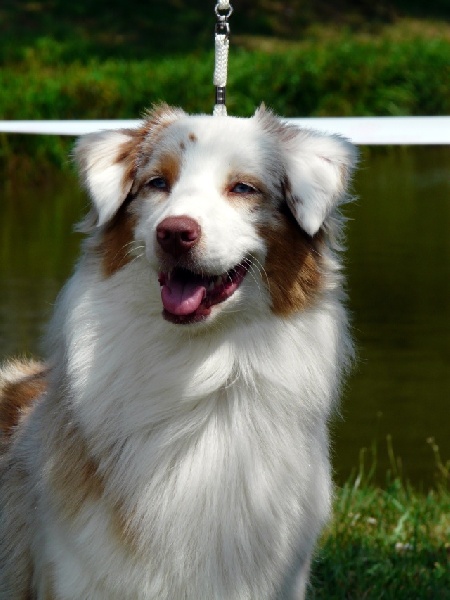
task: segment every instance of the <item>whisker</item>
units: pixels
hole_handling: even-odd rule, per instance
[[[144,253],[142,253],[137,255],[127,264],[131,264],[138,260],[144,256]]]
[[[128,256],[132,254],[132,253],[142,249],[143,250],[145,250],[145,245],[137,245],[133,247],[132,247],[126,251],[125,256]],[[139,253],[139,257],[141,257],[145,254],[144,253],[143,251],[140,255]],[[126,244],[131,246],[132,243],[128,243],[130,244]],[[125,248],[126,246],[122,247]]]
[[[260,261],[252,254],[249,254],[251,261],[251,266],[257,269],[260,274],[262,279],[265,279],[270,294],[270,280],[266,271],[264,267]]]
[[[250,275],[257,286],[259,292],[260,291],[261,293],[261,287],[260,282],[256,276],[256,272],[258,273],[260,272],[258,268],[250,263],[248,270],[248,274]]]
[[[125,243],[117,250],[115,254],[112,258],[113,261],[115,261],[119,258],[128,260],[129,257],[139,250],[146,248],[143,244],[136,245],[136,240],[132,240],[129,242]],[[127,263],[130,264],[134,262],[139,258],[140,258],[145,254],[142,252],[136,255],[132,260]]]

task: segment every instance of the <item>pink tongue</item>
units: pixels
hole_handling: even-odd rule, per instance
[[[197,310],[206,294],[206,290],[204,286],[200,285],[199,283],[182,281],[173,279],[166,284],[162,286],[161,293],[162,302],[165,309],[172,314],[179,315],[189,315]]]

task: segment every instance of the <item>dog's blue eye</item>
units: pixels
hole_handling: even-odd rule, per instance
[[[146,185],[153,188],[160,190],[167,190],[170,188],[166,179],[162,177],[154,177],[148,181]]]
[[[256,193],[257,191],[254,187],[248,184],[241,182],[236,183],[231,190],[231,192],[239,194],[249,194]]]

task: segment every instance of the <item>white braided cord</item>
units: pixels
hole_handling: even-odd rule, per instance
[[[213,110],[213,116],[227,116],[227,112],[226,105],[224,104],[215,104]]]
[[[227,82],[228,55],[229,49],[229,40],[228,35],[220,34],[215,34],[215,64],[213,82],[215,86],[221,87],[225,87]]]
[[[217,3],[217,9],[220,10],[230,10],[230,4],[229,0],[218,0]]]

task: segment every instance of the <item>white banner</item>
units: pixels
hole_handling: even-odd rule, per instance
[[[450,145],[450,117],[382,117],[298,118],[286,119],[290,122],[299,126],[344,136],[356,144],[371,145]],[[107,129],[130,128],[138,127],[142,121],[136,120],[25,120],[23,121],[0,121],[0,133],[61,135],[76,136],[95,131]]]

